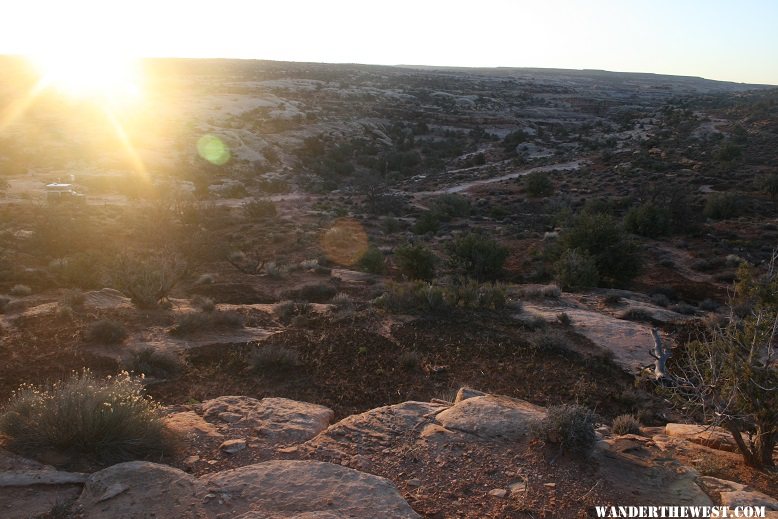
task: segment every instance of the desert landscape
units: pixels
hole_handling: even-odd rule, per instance
[[[143,95],[99,104],[36,88],[36,75],[25,59],[3,57],[0,104],[0,518],[204,518],[467,517],[544,518],[591,517],[596,506],[637,505],[756,506],[778,516],[778,363],[775,352],[778,311],[778,88],[677,76],[587,70],[348,65],[230,59],[149,59],[142,61]]]

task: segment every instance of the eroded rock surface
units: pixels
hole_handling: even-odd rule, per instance
[[[465,399],[438,414],[436,420],[439,424],[447,429],[463,432],[487,439],[498,439],[513,440],[523,437],[529,432],[529,428],[532,423],[546,414],[544,409],[525,401],[501,396],[485,395]]]

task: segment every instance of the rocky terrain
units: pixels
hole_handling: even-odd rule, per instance
[[[723,423],[678,401],[670,391],[688,353],[722,327],[743,330],[758,310],[774,306],[771,289],[742,297],[748,279],[774,280],[771,259],[778,244],[778,94],[774,88],[681,77],[591,71],[390,67],[221,60],[153,60],[145,62],[144,94],[136,104],[105,106],[37,90],[30,68],[17,59],[2,58],[0,94],[0,483],[0,517],[547,517],[583,517],[601,505],[761,504],[778,513],[775,470],[748,464]],[[20,435],[17,422],[37,407],[18,404],[19,395],[43,395],[87,369],[86,393],[129,375],[142,389],[141,397],[172,446],[142,454],[104,453],[99,443],[60,438],[54,421]],[[592,445],[565,449],[564,433],[543,431],[540,424],[566,405],[584,411]],[[81,196],[61,203],[48,198],[49,182],[68,182]],[[775,375],[774,335],[763,341],[766,388]],[[88,399],[81,418],[108,413]],[[773,389],[759,396],[769,411],[776,401]],[[51,441],[24,439],[48,431]],[[628,433],[616,425],[627,416]]]

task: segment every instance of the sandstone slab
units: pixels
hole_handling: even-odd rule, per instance
[[[516,440],[526,435],[532,423],[545,415],[545,409],[525,401],[501,396],[487,395],[474,397],[462,400],[455,405],[439,413],[436,418],[437,422],[447,429],[468,433],[486,439],[495,439]]]

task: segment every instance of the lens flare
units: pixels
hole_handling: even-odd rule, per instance
[[[368,248],[368,237],[362,225],[357,221],[351,218],[342,218],[335,221],[332,226],[323,233],[321,239],[321,246],[326,256],[335,263],[349,266],[355,264],[364,254]]]
[[[197,145],[198,154],[204,159],[213,164],[219,166],[226,164],[230,160],[231,156],[229,149],[225,143],[218,137],[207,133],[198,140]]]

